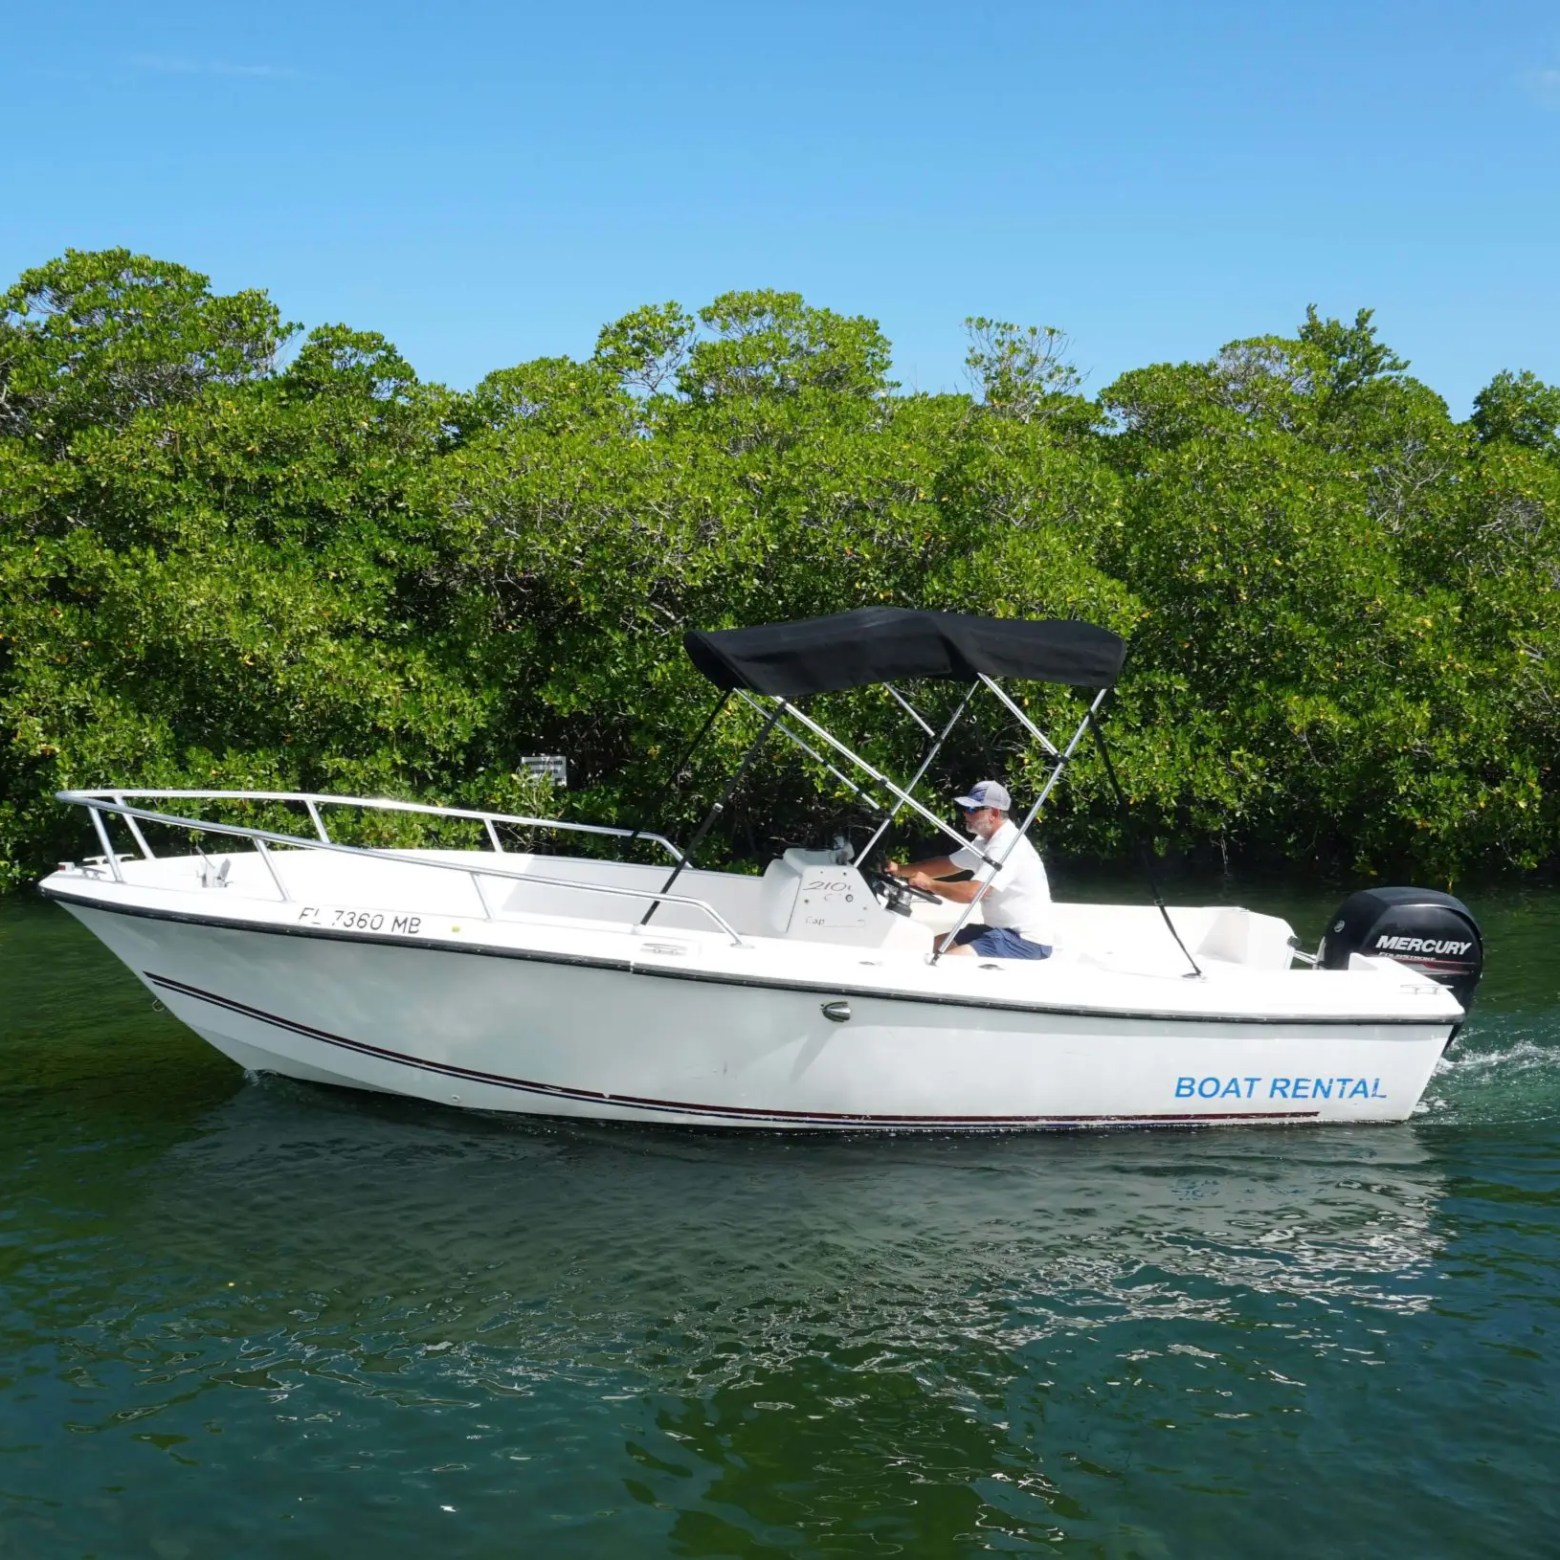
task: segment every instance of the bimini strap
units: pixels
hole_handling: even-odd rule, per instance
[[[1174,926],[1164,903],[1153,871],[1150,854],[1141,836],[1134,826],[1129,807],[1116,775],[1099,725],[1091,707],[1087,718],[1100,752],[1111,787],[1117,799],[1125,828],[1138,847],[1145,876],[1155,903],[1173,939],[1191,966],[1191,972],[1186,978],[1203,978],[1202,972]]]
[[[664,806],[680,782],[683,771],[725,707],[731,696],[731,690],[725,690],[701,728],[671,770],[660,792],[648,811],[648,816],[655,817]],[[632,847],[645,830],[645,826],[642,822],[634,830],[623,847],[624,854]]]

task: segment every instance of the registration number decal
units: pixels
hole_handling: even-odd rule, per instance
[[[423,917],[366,909],[305,906],[300,909],[298,923],[339,929],[377,932],[385,930],[398,934],[415,935],[420,931]]]

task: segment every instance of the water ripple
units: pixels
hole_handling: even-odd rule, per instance
[[[1269,1130],[967,1139],[823,1140],[527,1124],[235,1075],[171,1026],[127,1005],[108,1040],[28,1021],[0,1047],[9,1132],[0,1143],[0,1334],[0,1541],[23,1553],[321,1553],[371,1546],[389,1553],[966,1554],[1060,1546],[1108,1556],[1246,1555],[1304,1549],[1375,1556],[1544,1551],[1555,1526],[1552,1468],[1560,1463],[1559,1168],[1550,1127],[1560,1109],[1560,1009],[1536,1001],[1534,975],[1483,1002],[1410,1126],[1337,1132]]]

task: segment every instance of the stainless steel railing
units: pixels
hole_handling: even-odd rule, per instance
[[[705,900],[662,892],[535,875],[498,866],[480,868],[399,851],[343,844],[330,839],[320,808],[337,805],[481,821],[494,854],[505,855],[496,827],[504,824],[628,838],[633,831],[619,827],[534,818],[392,800],[346,797],[321,793],[128,789],[97,791],[61,791],[56,799],[88,809],[102,847],[105,862],[116,882],[126,882],[119,854],[114,851],[104,817],[121,817],[145,860],[157,859],[138,823],[145,822],[253,841],[282,903],[296,902],[288,891],[271,849],[274,845],[443,870],[465,876],[471,882],[484,920],[496,919],[481,882],[484,877],[609,896],[682,905],[703,913],[737,946],[745,946],[736,930]],[[179,815],[133,805],[131,800],[224,800],[281,802],[304,805],[316,830],[315,838]],[[683,856],[664,836],[642,832],[638,836],[661,846],[678,862]]]

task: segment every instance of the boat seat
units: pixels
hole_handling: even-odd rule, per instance
[[[1250,916],[1243,908],[1222,908],[1212,917],[1206,930],[1194,949],[1196,955],[1238,964],[1247,963],[1250,934]]]
[[[1195,956],[1250,968],[1287,969],[1291,962],[1288,926],[1277,919],[1238,907],[1222,907],[1214,913],[1203,935],[1192,950]]]

